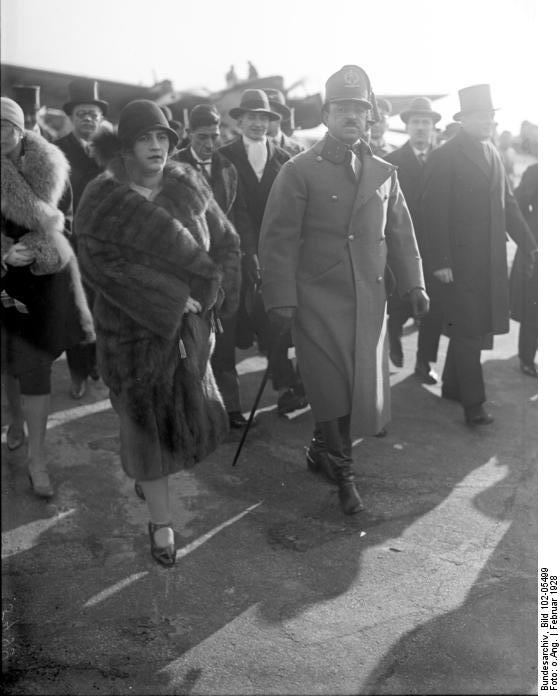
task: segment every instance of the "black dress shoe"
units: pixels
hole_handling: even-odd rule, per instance
[[[438,375],[435,370],[431,367],[429,362],[425,363],[417,362],[416,364],[414,373],[423,383],[432,385],[437,384],[438,380]]]
[[[241,429],[247,427],[248,420],[244,417],[242,413],[238,411],[228,412],[229,420],[229,424],[231,429]]]
[[[300,391],[302,390],[291,387],[281,394],[278,400],[277,405],[279,415],[284,415],[299,409],[305,408],[308,404],[307,397]]]
[[[474,407],[470,407],[465,409],[465,418],[467,425],[472,426],[488,425],[494,422],[494,418],[489,414],[485,410],[482,406],[478,406]]]
[[[404,358],[402,348],[398,348],[394,346],[390,349],[389,355],[390,359],[394,366],[398,368],[402,368],[404,364]]]

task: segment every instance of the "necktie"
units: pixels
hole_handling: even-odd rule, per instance
[[[426,153],[424,152],[419,152],[417,157],[422,167],[424,165],[426,161]]]
[[[347,148],[345,155],[345,167],[353,181],[357,181],[359,179],[361,168],[361,163],[354,146],[354,148]]]
[[[250,143],[248,150],[248,159],[259,181],[262,177],[267,159],[267,149],[265,141],[255,141]]]
[[[211,175],[211,160],[203,161],[199,160],[197,163],[200,170],[207,180],[210,181]]]

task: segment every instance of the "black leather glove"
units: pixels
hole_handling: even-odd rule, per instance
[[[428,313],[430,305],[430,300],[423,288],[415,287],[409,292],[409,296],[412,308],[414,318],[420,318]]]
[[[279,336],[284,334],[291,330],[292,319],[295,313],[295,307],[279,307],[269,310],[268,315],[272,330]]]

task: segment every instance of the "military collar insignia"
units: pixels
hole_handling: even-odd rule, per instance
[[[320,155],[326,160],[334,164],[340,164],[344,163],[347,150],[350,149],[344,143],[327,133],[324,140],[324,144]],[[369,145],[362,140],[356,145],[359,146],[362,155],[367,154],[372,155]]]

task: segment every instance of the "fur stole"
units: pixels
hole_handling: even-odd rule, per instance
[[[195,170],[171,162],[165,167],[162,189],[153,201],[149,201],[130,187],[123,160],[118,156],[112,160],[109,170],[88,185],[81,200],[76,219],[80,263],[85,280],[110,304],[119,309],[141,326],[158,335],[169,339],[176,334],[182,317],[186,299],[191,296],[200,301],[205,312],[215,305],[223,278],[227,276],[236,303],[238,288],[234,278],[239,265],[239,240],[232,226],[219,209],[208,189],[199,187]]]
[[[57,207],[66,187],[70,169],[64,154],[55,145],[48,143],[42,136],[26,130],[23,142],[23,154],[17,163],[3,156],[0,179],[2,217],[30,231],[19,240],[35,253],[36,259],[30,270],[37,275],[57,272],[69,262],[73,255],[71,246],[64,234],[64,215]],[[2,228],[2,256],[7,252],[12,242],[5,236]]]

